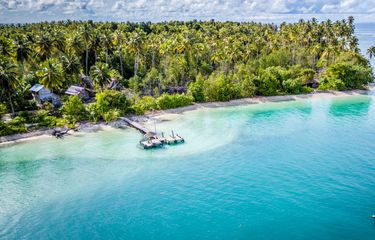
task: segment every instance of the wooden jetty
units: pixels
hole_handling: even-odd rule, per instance
[[[124,121],[132,127],[138,130],[142,133],[145,134],[150,133],[154,133],[154,132],[150,130],[138,123],[129,119],[124,117],[120,117],[120,119]]]
[[[138,123],[127,118],[123,117],[119,118],[124,121],[130,126],[138,130],[142,133],[144,134],[144,139],[138,143],[145,149],[147,149],[161,147],[165,144],[171,145],[174,144],[183,143],[185,142],[184,138],[183,138],[177,134],[175,135],[173,131],[172,130],[172,135],[168,137],[164,137],[164,136],[163,132],[161,137],[157,135],[157,133],[150,130]]]

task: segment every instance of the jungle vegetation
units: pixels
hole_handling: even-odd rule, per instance
[[[283,23],[279,25],[253,22],[178,21],[155,23],[146,22],[138,23],[64,21],[27,24],[12,24],[0,25],[0,114],[11,112],[13,119],[7,122],[0,121],[0,135],[26,131],[25,123],[30,123],[39,126],[52,126],[70,124],[85,120],[98,121],[102,120],[109,121],[122,114],[131,112],[141,114],[152,109],[165,109],[188,105],[194,102],[223,101],[260,95],[266,96],[305,93],[312,91],[313,86],[325,90],[329,89],[340,90],[364,88],[373,80],[373,72],[368,60],[360,54],[353,17],[334,22],[330,20],[319,22],[315,19],[293,23]],[[70,85],[82,85],[81,75],[87,76],[92,82],[96,93],[95,100],[85,104],[77,97],[63,97],[65,104],[59,109],[55,109],[47,102],[43,109],[38,110],[29,90],[34,84],[39,83],[61,96]],[[109,83],[115,79],[119,84],[116,90],[108,90]],[[371,57],[375,55],[375,48],[367,51]]]

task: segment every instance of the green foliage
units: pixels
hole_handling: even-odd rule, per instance
[[[126,113],[127,112],[130,105],[129,101],[127,99],[126,95],[121,92],[120,92],[113,90],[104,90],[104,91],[97,94],[96,97],[96,105],[98,113],[103,116],[106,112],[109,112],[109,110],[117,110],[122,114]]]
[[[27,132],[27,129],[25,123],[26,123],[26,119],[22,117],[18,116],[17,116],[10,121],[5,123],[2,121],[0,121],[0,136],[4,136],[14,134],[23,133]]]
[[[38,127],[52,127],[56,126],[57,120],[58,119],[54,116],[51,116],[49,111],[45,110],[41,110],[37,112],[35,117],[35,121],[38,125]]]
[[[180,94],[176,94],[172,95],[164,93],[159,97],[156,100],[156,101],[158,108],[163,109],[168,109],[181,107],[191,105],[193,101],[193,97],[185,95]]]
[[[23,116],[28,124],[38,122],[40,126],[71,125],[87,117],[92,121],[109,120],[133,110],[139,115],[151,109],[164,109],[188,105],[192,102],[217,101],[227,101],[232,99],[260,95],[296,94],[313,91],[307,86],[313,79],[321,82],[320,89],[344,89],[363,88],[374,79],[368,60],[361,55],[358,46],[358,40],[354,34],[353,18],[347,20],[318,22],[314,20],[285,23],[278,25],[265,23],[200,21],[157,23],[65,22],[41,23],[18,25],[0,25],[0,100],[10,112],[35,110],[36,106],[29,91],[24,91],[39,82],[60,95],[70,84],[80,84],[80,74],[85,73],[93,82],[96,89],[101,91],[107,87],[112,78],[119,80],[122,92],[104,91],[97,94],[95,103],[88,105],[86,111],[84,105],[76,99],[68,99],[62,109],[65,119],[54,119],[54,110],[49,106],[43,108],[48,112],[42,112],[29,116]],[[184,92],[187,88],[187,95],[170,95],[165,92]],[[371,47],[367,52],[370,57],[375,57],[375,48]],[[130,101],[126,96],[138,99],[130,109]],[[0,115],[4,108],[0,104]]]
[[[371,67],[369,60],[360,54],[356,52],[341,52],[339,56],[337,57],[336,62],[337,63],[342,63],[356,65],[360,65],[364,67]]]
[[[111,75],[110,74],[114,75],[114,72],[111,72],[109,67],[108,64],[100,62],[98,62],[93,66],[91,67],[90,72],[90,76],[93,81],[94,85],[98,88],[102,88],[107,84],[109,83]]]
[[[204,88],[204,93],[208,101],[229,101],[229,100],[238,98],[240,96],[240,92],[241,90],[239,86],[237,86],[230,81],[230,77],[226,75],[223,73],[219,73],[217,74],[213,74],[205,81]]]
[[[257,81],[258,92],[262,95],[268,96],[277,95],[279,94],[281,89],[282,89],[282,83],[289,78],[289,74],[284,68],[280,67],[270,67],[260,72],[260,75]]]
[[[334,90],[359,89],[363,89],[369,83],[373,81],[373,74],[371,68],[358,65],[347,64],[343,63],[339,63],[330,66],[323,75],[321,83],[318,89],[325,90],[331,89]]]
[[[240,90],[240,97],[253,97],[255,94],[256,88],[254,80],[255,78],[251,71],[251,66],[243,64],[236,66],[236,67],[232,76],[231,75],[232,81]]]
[[[141,115],[150,110],[157,109],[158,109],[158,106],[156,102],[156,99],[150,96],[145,96],[141,98],[137,103],[133,105],[133,110],[134,108],[135,112],[137,115]]]
[[[78,96],[70,96],[64,103],[63,107],[62,108],[62,112],[65,119],[70,123],[74,124],[80,121],[85,120],[87,115],[85,107],[81,100],[80,100]]]
[[[8,108],[7,108],[6,104],[0,103],[0,117],[8,112]]]
[[[104,113],[103,117],[104,121],[108,122],[117,120],[120,116],[120,112],[119,111],[115,109],[113,109],[109,110],[110,111]]]
[[[48,58],[47,60],[42,63],[38,71],[37,70],[37,75],[40,79],[40,83],[44,85],[45,87],[49,89],[59,90],[64,86],[63,68],[62,64],[57,60],[59,59],[52,58]]]
[[[311,69],[302,67],[298,65],[286,69],[282,67],[270,67],[260,72],[260,75],[256,82],[258,86],[258,90],[261,95],[271,96],[281,94],[294,94],[305,93],[310,91],[306,86],[307,83],[312,81],[315,75],[315,71]]]
[[[190,83],[188,89],[188,94],[192,96],[193,97],[195,102],[203,102],[205,101],[204,88],[204,83],[205,81],[202,75],[200,74],[198,74],[195,81]]]
[[[97,106],[97,103],[91,103],[87,105],[86,110],[88,114],[89,120],[96,122],[98,122],[101,118],[101,113],[100,115],[99,110]]]

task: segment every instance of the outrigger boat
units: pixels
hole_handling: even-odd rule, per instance
[[[144,138],[146,140],[140,141],[140,145],[145,149],[147,149],[159,147],[163,146],[164,141],[163,143],[162,139],[158,139],[160,138],[155,134],[157,133],[150,132],[146,134],[145,133]]]
[[[173,144],[184,143],[185,139],[184,141],[184,138],[183,138],[177,134],[175,135],[173,131],[172,132],[172,136],[168,137],[164,139],[166,144],[172,145]]]
[[[175,135],[173,131],[172,130],[172,135],[168,137],[165,138],[163,133],[162,132],[162,137],[157,136],[157,134],[153,132],[148,132],[148,133],[144,135],[144,140],[139,142],[141,146],[145,149],[147,149],[161,147],[165,144],[171,145],[174,144],[183,143],[185,142],[184,138],[183,138],[177,134]]]

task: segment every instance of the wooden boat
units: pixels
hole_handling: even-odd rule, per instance
[[[164,133],[160,138],[156,133],[152,132],[148,132],[148,133],[144,135],[144,140],[143,140],[139,142],[141,146],[145,149],[155,148],[163,146],[165,144],[171,145],[185,142],[184,138],[183,138],[177,134],[175,135],[173,131],[172,130],[172,135],[168,137],[164,137]]]
[[[174,144],[183,143],[185,141],[184,138],[180,137],[182,136],[177,135],[176,136],[172,136],[165,138],[165,143],[170,145]]]
[[[149,132],[145,134],[143,140],[140,141],[140,145],[145,149],[154,148],[159,147],[163,145],[163,143],[162,139],[158,139],[160,138],[156,135],[157,134],[153,132]]]

